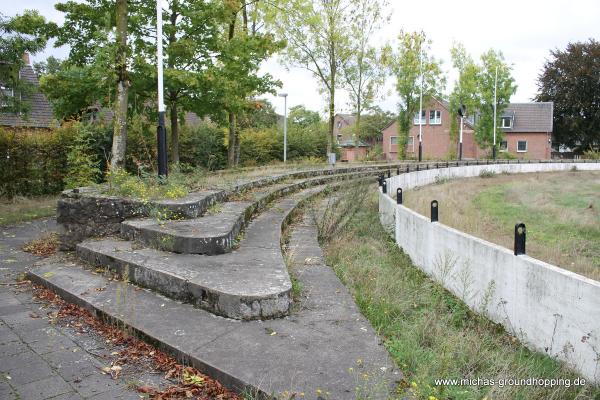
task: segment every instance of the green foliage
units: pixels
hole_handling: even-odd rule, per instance
[[[588,159],[596,160],[600,160],[600,151],[588,150],[589,151],[584,151],[583,158]]]
[[[63,129],[51,131],[0,130],[0,174],[2,178],[0,182],[0,197],[11,197],[19,195],[26,196],[36,196],[57,193],[63,189],[69,145],[75,133],[71,130]]]
[[[453,138],[457,137],[459,127],[457,122],[458,108],[462,105],[466,106],[466,114],[473,118],[475,125],[475,138],[479,146],[483,148],[488,148],[493,145],[494,131],[494,92],[497,70],[496,116],[496,143],[501,143],[503,131],[499,128],[503,110],[509,105],[511,96],[517,91],[511,73],[512,67],[505,62],[502,53],[491,49],[480,56],[480,64],[476,64],[461,44],[456,44],[451,50],[453,66],[458,71],[459,76],[450,98],[450,112],[452,117],[451,128],[451,134]]]
[[[181,163],[196,167],[202,167],[211,170],[216,170],[225,168],[227,164],[227,149],[224,143],[224,130],[212,124],[203,122],[200,125],[192,127],[184,126],[181,133],[181,147],[180,151]]]
[[[274,127],[269,129],[249,129],[245,130],[240,133],[240,163],[245,166],[251,166],[255,165],[266,164],[282,158],[283,147],[283,143],[280,132]]]
[[[423,31],[410,33],[401,31],[398,37],[399,43],[397,52],[393,52],[389,47],[385,49],[387,64],[390,70],[396,76],[396,88],[400,101],[398,149],[400,158],[404,158],[408,135],[414,116],[418,113],[420,102],[421,84],[423,88],[423,105],[428,104],[435,96],[439,97],[445,86],[445,80],[441,68],[441,60],[437,60],[429,54],[431,42]]]
[[[140,199],[146,201],[160,199],[175,199],[187,196],[188,192],[185,182],[185,177],[176,171],[172,171],[168,178],[162,178],[154,174],[132,175],[121,169],[116,169],[108,172],[107,177],[108,186],[106,190],[107,194]]]
[[[360,133],[361,119],[363,110],[370,108],[373,104],[379,91],[385,82],[386,72],[381,66],[385,53],[369,44],[373,36],[386,19],[389,23],[390,17],[384,17],[383,12],[390,4],[385,0],[359,0],[354,2],[355,7],[351,13],[349,43],[345,50],[349,53],[342,57],[341,61],[344,85],[348,91],[352,108],[356,116],[355,133]]]
[[[311,0],[294,0],[290,6],[290,12],[283,13],[276,21],[278,33],[288,41],[283,60],[287,65],[305,68],[318,80],[322,92],[327,94],[328,102],[329,126],[329,148],[333,147],[335,140],[333,136],[333,129],[335,109],[335,96],[336,90],[340,84],[341,68],[344,58],[350,55],[349,40],[351,36],[348,24],[349,16],[352,11],[352,2],[348,0],[319,1]]]
[[[77,187],[88,186],[99,181],[101,177],[100,161],[97,152],[95,152],[96,145],[99,141],[97,136],[98,130],[93,129],[91,126],[83,124],[79,122],[75,122],[67,125],[64,129],[73,130],[72,139],[68,146],[69,150],[67,154],[67,174],[65,178],[65,184],[67,188],[73,188]]]
[[[393,113],[381,110],[379,107],[374,107],[369,114],[362,116],[361,123],[359,130],[359,138],[368,142],[376,142],[382,140],[382,131],[386,128],[397,118]]]
[[[597,80],[600,75],[600,41],[593,39],[583,42],[569,43],[564,51],[558,49],[550,51],[550,58],[546,63],[538,79],[538,90],[537,101],[554,101],[554,121],[553,142],[582,151],[591,149],[600,150],[600,88]]]
[[[22,57],[24,53],[35,54],[43,50],[48,40],[48,30],[53,24],[47,25],[45,19],[37,11],[27,10],[22,14],[9,19],[0,13],[0,61],[0,82],[6,87],[12,90],[12,95],[7,95],[5,91],[0,91],[0,101],[3,105],[2,112],[22,113],[26,116],[30,110],[29,97],[34,88],[31,83],[20,79],[19,72],[24,64]]]

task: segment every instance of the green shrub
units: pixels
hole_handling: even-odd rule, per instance
[[[108,185],[106,191],[107,194],[140,199],[145,201],[159,199],[175,199],[187,196],[188,192],[184,177],[178,171],[172,171],[167,179],[161,178],[153,174],[133,175],[122,169],[118,169],[107,173],[107,181]]]
[[[182,165],[181,171],[189,170],[194,167],[203,167],[209,170],[216,170],[225,168],[227,164],[227,149],[224,143],[224,131],[212,124],[202,122],[200,125],[193,127],[184,126],[181,130],[180,135],[180,162]]]
[[[0,196],[11,198],[18,195],[29,196],[36,196],[57,193],[63,189],[66,166],[67,154],[69,150],[68,145],[72,140],[73,132],[65,130],[0,130],[0,174],[2,178],[0,182]]]
[[[102,144],[106,130],[79,122],[75,122],[67,124],[63,129],[72,131],[72,139],[68,146],[69,150],[67,154],[67,171],[64,182],[67,188],[86,186],[100,181],[102,177],[102,159],[99,153],[99,148],[103,149]]]
[[[600,160],[600,150],[596,150],[590,149],[591,150],[584,151],[583,156],[584,159]]]

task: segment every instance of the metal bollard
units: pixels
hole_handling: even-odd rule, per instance
[[[387,192],[387,182],[384,180],[383,179],[382,186],[382,191],[385,195]]]
[[[388,169],[387,174],[388,174],[388,178],[392,177],[391,176],[391,170]]]
[[[416,169],[416,171],[419,171],[420,170],[420,166],[421,165],[417,164]]]
[[[431,203],[431,222],[437,222],[438,220],[438,202],[437,200],[433,200]]]
[[[400,175],[400,168],[398,165],[397,170],[397,175]]]
[[[403,192],[402,188],[397,188],[397,204],[402,204],[403,202]]]
[[[526,254],[526,227],[524,223],[518,223],[515,225],[514,242],[514,255],[519,255]]]
[[[406,173],[409,173],[410,172],[410,168],[408,164],[406,167]]]

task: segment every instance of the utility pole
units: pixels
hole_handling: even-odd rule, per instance
[[[158,119],[157,136],[158,158],[158,173],[159,177],[167,177],[168,173],[167,164],[167,145],[165,125],[165,110],[163,89],[163,70],[162,37],[162,9],[161,0],[157,0],[156,4],[157,12],[157,31],[156,35],[157,51],[157,66],[158,88]]]
[[[495,76],[494,95],[493,124],[493,158],[495,161],[496,157],[496,129],[497,121],[496,123],[497,115],[497,90],[498,70],[498,66],[496,66],[495,71]]]

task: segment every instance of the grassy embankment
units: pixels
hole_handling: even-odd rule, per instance
[[[514,386],[445,386],[435,385],[434,379],[446,378],[485,379],[520,378],[567,378],[573,380],[578,376],[560,363],[543,354],[529,351],[500,326],[470,312],[465,304],[429,278],[413,265],[385,232],[379,223],[376,197],[373,191],[362,208],[342,230],[325,244],[327,262],[351,291],[358,305],[382,337],[392,357],[405,375],[401,392],[397,398],[404,398],[408,394],[420,399],[507,399],[600,399],[600,389],[589,384],[583,387],[561,386],[551,388]]]
[[[524,222],[527,227],[527,254],[531,256],[596,280],[600,280],[600,171],[572,171],[559,173],[505,174],[460,180],[460,185],[454,180],[405,192],[404,197],[405,205],[424,215],[429,215],[430,202],[433,198],[439,201],[440,222],[511,249],[513,245],[515,223]]]
[[[39,218],[53,216],[56,214],[56,208],[57,196],[46,196],[42,197],[29,198],[23,197],[16,197],[12,199],[0,199],[0,226],[10,225],[20,223]]]

